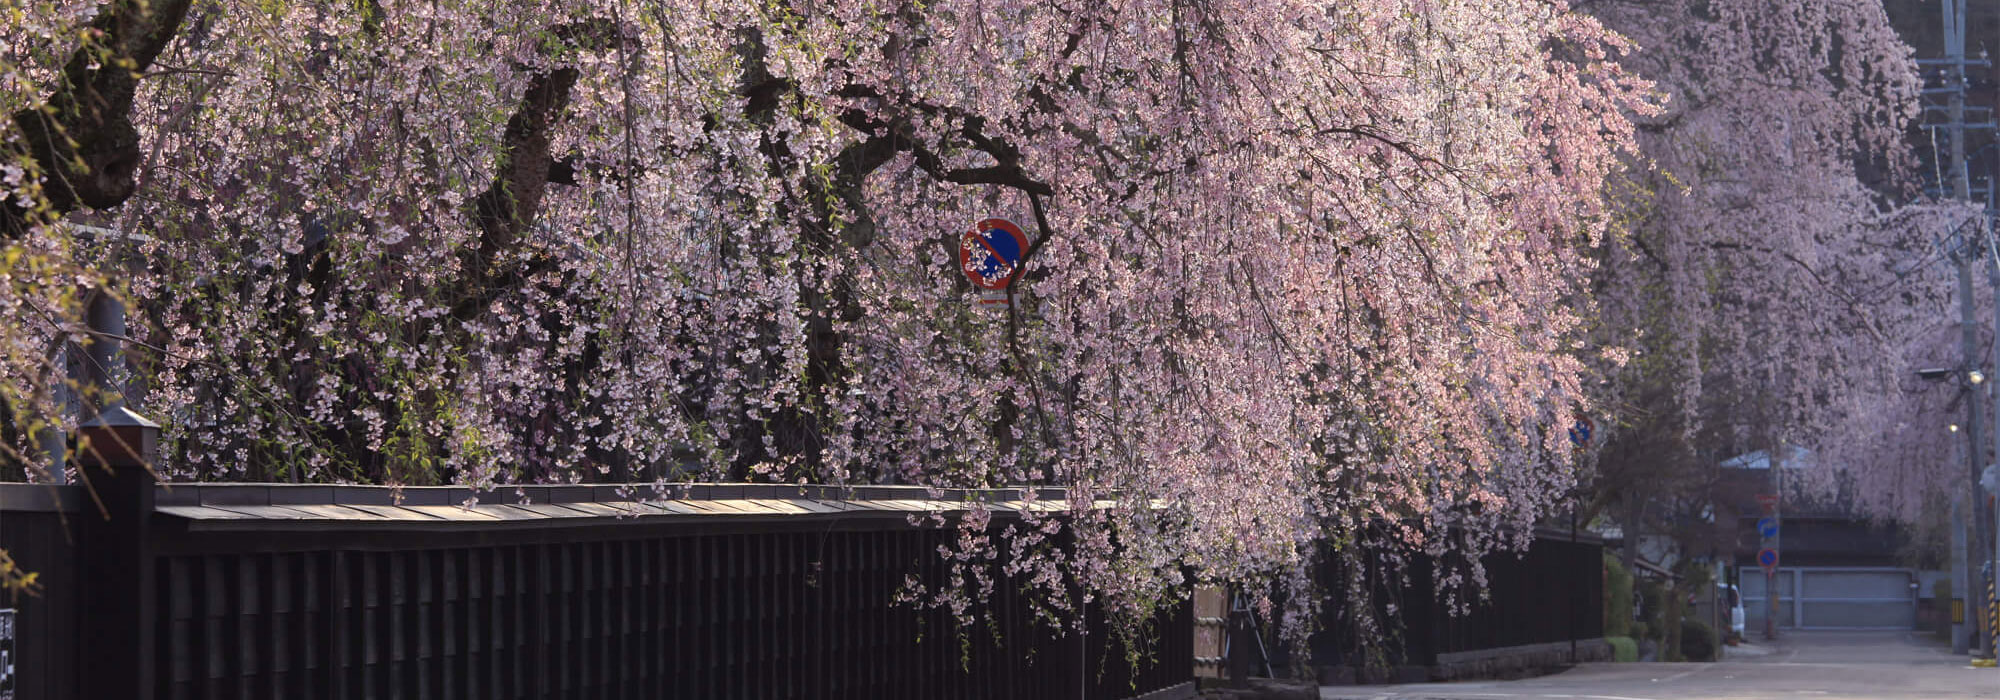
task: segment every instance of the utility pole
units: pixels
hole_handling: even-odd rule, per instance
[[[1983,460],[1979,386],[1970,379],[1979,366],[1978,338],[1972,294],[1973,267],[1981,257],[1975,247],[1981,242],[1977,236],[1965,235],[1963,225],[1953,230],[1953,257],[1957,267],[1961,322],[1962,363],[1957,374],[1966,400],[1966,469],[1976,494],[1963,518],[1956,520],[1954,542],[1954,595],[1961,600],[1973,600],[1975,553],[1984,551],[1979,539],[1985,518],[1981,517],[1983,498],[1978,497],[1976,485]],[[1946,104],[1947,124],[1940,125],[1947,133],[1949,168],[1945,183],[1953,200],[1969,201],[1971,197],[1966,148],[1966,109],[1965,0],[1943,0],[1942,15],[1946,56],[1942,61],[1921,61],[1944,67]],[[1982,644],[1967,635],[1970,625],[1954,624],[1953,652],[1966,653]]]
[[[1972,241],[1961,237],[1961,252],[1958,256],[1958,294],[1960,298],[1963,364],[1957,376],[1966,407],[1966,469],[1973,475],[1978,474],[1980,458],[1984,446],[1980,436],[1981,427],[1979,385],[1967,379],[1978,363],[1976,318],[1972,299],[1971,266],[1975,259],[1966,248]],[[1966,600],[1977,600],[1972,595],[1975,566],[1971,564],[1977,552],[1983,551],[1978,541],[1981,520],[1978,516],[1978,501],[1976,497],[1965,513],[1966,517],[1955,520],[1955,526],[1964,532],[1953,539],[1957,545],[1952,553],[1955,563],[1954,597]],[[1980,645],[1970,633],[1972,622],[1954,625],[1954,653],[1967,653]]]
[[[1984,639],[1987,658],[2000,658],[2000,601],[1994,598],[1995,585],[2000,583],[2000,502],[1987,509],[1993,529],[1987,533],[1987,542],[1992,548],[1985,551],[1987,563],[1983,569],[1986,579],[1985,596],[1976,591],[1966,593],[1966,600],[1984,600],[1986,629]],[[2000,241],[1996,241],[1994,216],[1995,208],[1995,184],[1989,175],[1986,191],[1986,199],[1983,233],[1987,252],[1992,256],[1987,271],[1989,284],[1995,293],[1994,317],[1996,336],[1993,348],[1996,374],[2000,374]],[[1984,504],[1988,498],[1982,491],[1985,484],[1983,466],[1975,462],[1973,466],[1973,496],[1975,503]],[[1994,412],[1994,434],[1996,459],[2000,459],[2000,406]]]

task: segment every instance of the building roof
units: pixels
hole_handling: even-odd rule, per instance
[[[1761,470],[1770,470],[1771,458],[1766,450],[1757,450],[1724,460],[1719,465],[1726,469]],[[1810,450],[1794,445],[1789,445],[1784,448],[1780,463],[1787,469],[1809,469],[1814,463],[1814,454]]]

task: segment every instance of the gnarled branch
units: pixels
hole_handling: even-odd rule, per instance
[[[85,34],[93,39],[75,50],[54,82],[46,100],[18,111],[9,120],[13,138],[0,138],[12,156],[23,157],[40,170],[45,211],[12,200],[0,206],[0,242],[20,238],[38,218],[47,222],[85,206],[101,209],[122,205],[136,190],[135,175],[141,160],[138,132],[132,122],[132,110],[139,81],[179,30],[191,0],[119,0],[104,6]]]

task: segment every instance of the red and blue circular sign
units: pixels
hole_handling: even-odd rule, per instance
[[[1775,549],[1765,548],[1759,552],[1757,558],[1759,563],[1767,572],[1773,570],[1777,567],[1779,559],[1779,554]]]
[[[1594,424],[1588,417],[1580,416],[1569,430],[1569,438],[1573,445],[1580,447],[1587,445],[1591,441],[1594,431]]]
[[[991,290],[1005,289],[1013,280],[1019,270],[1022,258],[1028,247],[1028,239],[1019,226],[1008,220],[1000,218],[987,218],[979,221],[961,238],[960,253],[961,269],[976,287]]]

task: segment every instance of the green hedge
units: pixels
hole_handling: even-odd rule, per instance
[[[1682,661],[1715,661],[1718,644],[1715,631],[1708,625],[1698,620],[1683,619],[1680,643]]]
[[[1643,634],[1635,631],[1634,636],[1644,639],[1650,639],[1663,642],[1667,636],[1665,613],[1668,591],[1661,583],[1649,579],[1640,581],[1637,587],[1640,600],[1639,612],[1644,628]]]
[[[1636,662],[1638,657],[1637,643],[1633,638],[1624,636],[1606,637],[1612,648],[1614,660],[1620,662]]]
[[[1604,583],[1605,587],[1604,634],[1608,637],[1628,637],[1632,635],[1633,604],[1632,587],[1632,577],[1619,559],[1607,550],[1603,557],[1605,574]]]

